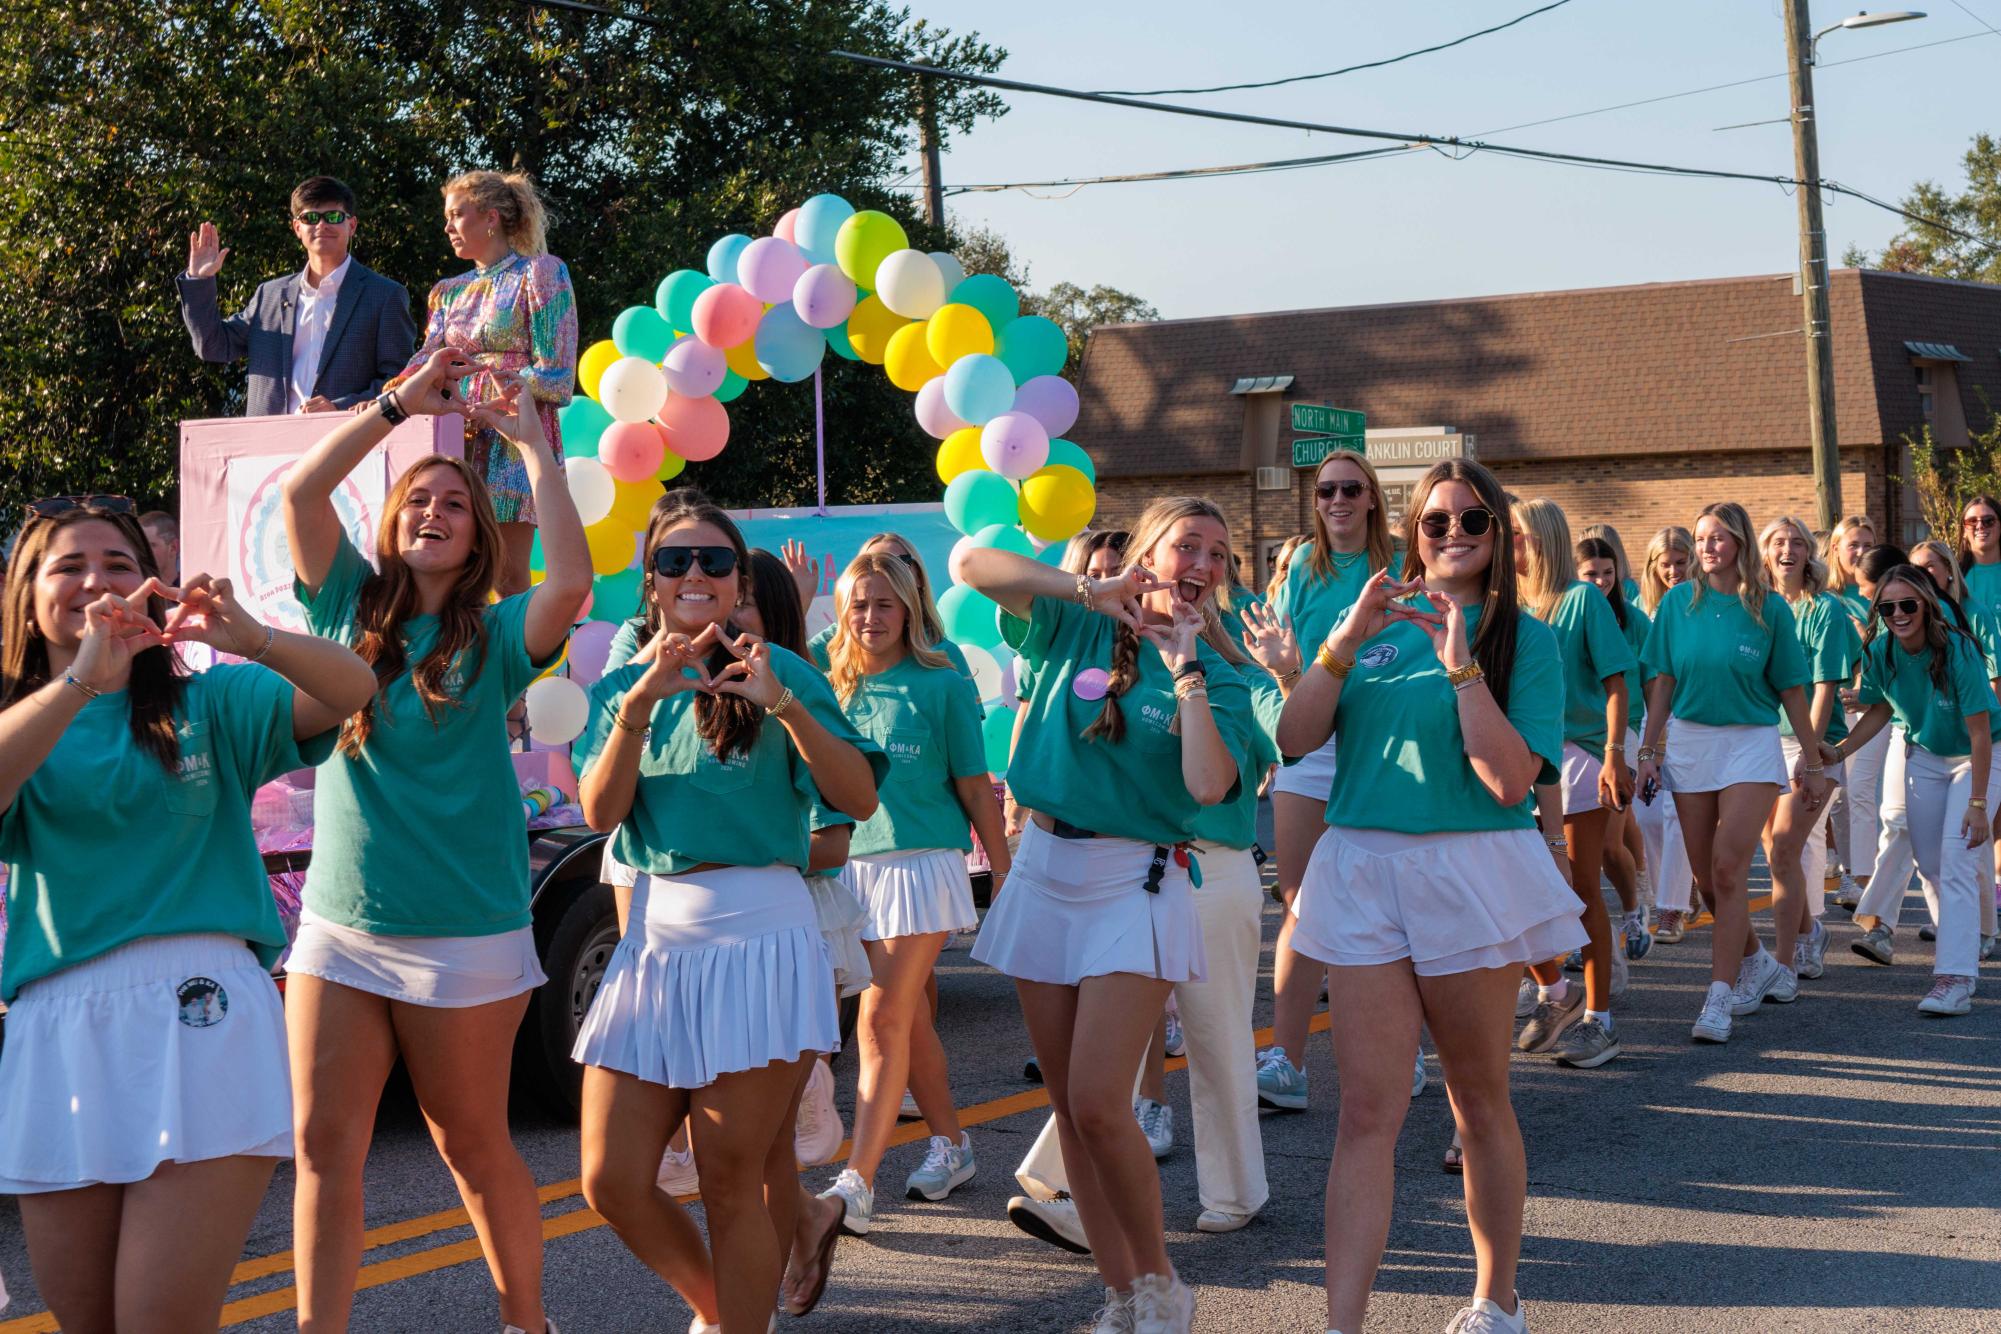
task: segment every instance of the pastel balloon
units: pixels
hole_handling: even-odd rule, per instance
[[[1015,488],[998,474],[982,469],[972,469],[960,473],[947,484],[943,499],[945,514],[954,527],[962,534],[971,534],[993,525],[1013,524],[1019,520]]]
[[[692,308],[696,298],[716,282],[707,275],[690,269],[680,269],[669,274],[661,282],[656,292],[655,308],[673,330],[690,331],[693,326]]]
[[[620,422],[645,422],[656,414],[666,399],[668,387],[661,368],[649,360],[638,357],[623,357],[605,371],[600,382],[599,400],[607,411]]]
[[[885,350],[884,366],[893,384],[908,392],[914,392],[941,375],[941,369],[931,357],[926,346],[925,327],[922,323],[909,323],[896,330],[889,340]]]
[[[763,304],[747,290],[732,283],[720,282],[699,295],[694,301],[691,316],[691,330],[698,338],[714,347],[727,349],[742,343],[753,336],[764,309]]]
[[[794,227],[794,241],[813,264],[831,264],[836,262],[836,243],[840,228],[856,214],[853,206],[837,195],[823,193],[807,199],[798,209],[798,217]]]
[[[982,428],[981,442],[982,456],[988,467],[1003,477],[1018,480],[1027,478],[1046,465],[1049,452],[1049,437],[1038,421],[1026,413],[1010,411],[995,417]]]
[[[1014,404],[1015,411],[1025,412],[1037,419],[1052,438],[1061,435],[1073,426],[1079,413],[1079,398],[1073,386],[1059,375],[1050,374],[1031,377],[1020,382]]]
[[[999,699],[1003,692],[1003,673],[1000,665],[991,652],[978,645],[961,647],[981,700]]]
[[[672,480],[680,475],[685,469],[688,461],[668,449],[664,454],[661,466],[655,475],[655,480],[662,483]]]
[[[947,406],[957,416],[971,425],[980,426],[1012,408],[1016,388],[1014,379],[1005,364],[994,356],[975,354],[959,358],[945,373],[944,395]]]
[[[635,306],[624,309],[615,319],[612,330],[613,341],[623,355],[637,357],[656,363],[664,356],[674,337],[672,329],[658,311],[650,306]]]
[[[933,378],[925,383],[917,392],[914,402],[914,412],[921,429],[935,439],[944,439],[956,431],[964,428],[968,425],[952,414],[944,402],[942,378]]]
[[[661,431],[650,421],[617,422],[604,433],[598,459],[618,483],[650,481],[661,465],[666,447]],[[612,516],[619,513],[615,499]],[[627,526],[636,526],[636,522],[629,521]]]
[[[954,584],[938,600],[938,609],[947,637],[962,645],[975,645],[989,649],[999,644],[1001,639],[995,615],[997,607],[993,600],[967,585]]]
[[[1073,675],[1071,689],[1081,699],[1094,702],[1102,700],[1109,691],[1109,674],[1102,668],[1086,668]]]
[[[957,258],[947,251],[928,252],[929,256],[939,269],[944,281],[945,289],[948,294],[965,278],[964,270]]]
[[[942,305],[930,318],[927,331],[927,345],[933,358],[939,365],[948,369],[959,360],[970,355],[994,353],[995,341],[993,331],[985,316],[972,306],[959,303]]]
[[[795,383],[811,377],[822,361],[826,350],[825,340],[820,331],[805,323],[789,302],[775,306],[765,312],[755,334],[754,351],[759,365],[781,383]]]
[[[1020,309],[1019,296],[1004,279],[992,274],[980,274],[967,277],[951,291],[949,301],[970,305],[981,311],[997,332],[1017,317]]]
[[[579,358],[577,374],[578,382],[586,394],[593,398],[599,397],[600,380],[605,370],[623,355],[612,340],[605,339],[591,345]]]
[[[970,470],[985,470],[980,445],[981,435],[980,428],[969,426],[951,434],[941,445],[936,457],[936,468],[941,481],[949,485],[957,477]]]
[[[526,690],[523,697],[528,725],[538,739],[549,744],[565,744],[580,735],[589,717],[589,703],[586,691],[575,681],[567,677],[551,676],[534,682]]]
[[[738,283],[762,302],[773,305],[790,302],[793,287],[807,268],[807,260],[794,244],[776,236],[754,239],[742,252],[737,261]]]
[[[1019,503],[1022,524],[1030,534],[1049,542],[1064,540],[1074,535],[1088,524],[1095,510],[1096,497],[1090,482],[1076,469],[1061,465],[1045,467],[1022,482]]]
[[[615,420],[594,398],[580,395],[572,398],[571,402],[558,410],[557,417],[562,448],[565,456],[591,456],[597,453],[599,440],[603,433]]]
[[[714,400],[720,403],[729,403],[741,396],[748,387],[749,380],[731,368],[725,375],[723,383],[713,394]]]
[[[566,481],[579,516],[586,527],[599,522],[608,515],[616,498],[616,482],[602,463],[596,458],[572,457],[564,461]]]
[[[910,322],[888,309],[877,296],[872,295],[860,301],[847,321],[851,345],[862,361],[877,365],[883,364],[890,336]]]
[[[738,233],[732,233],[719,238],[709,249],[706,259],[706,268],[709,276],[718,283],[734,283],[738,282],[737,269],[738,260],[751,241],[749,236]]]
[[[835,239],[834,260],[846,275],[862,287],[875,291],[877,270],[889,256],[908,247],[907,237],[900,223],[888,214],[875,210],[856,212],[841,225]]]
[[[752,382],[770,379],[770,374],[756,360],[754,338],[746,338],[743,342],[725,351],[726,363],[732,373]]]
[[[699,397],[715,393],[719,389],[728,373],[727,361],[723,351],[692,335],[676,341],[666,354],[662,370],[672,393],[693,397]]]
[[[608,517],[586,527],[585,534],[594,573],[601,576],[615,573],[632,565],[636,559],[637,535],[634,529]]]
[[[853,312],[859,298],[858,289],[834,264],[820,264],[806,268],[795,284],[789,299],[802,320],[814,329],[827,330],[847,320]]]
[[[639,606],[639,591],[640,571],[629,568],[607,576],[595,576],[592,583],[591,611],[594,617],[614,625],[635,615]]]
[[[1067,439],[1051,439],[1048,465],[1062,465],[1074,468],[1094,484],[1096,479],[1095,463],[1082,447]]]
[[[875,274],[875,290],[891,311],[914,320],[925,320],[944,304],[946,291],[943,276],[927,254],[914,249],[902,249],[884,258]]]
[[[997,334],[996,354],[1010,368],[1019,384],[1037,377],[1057,375],[1068,358],[1068,343],[1061,326],[1044,316],[1028,315],[1012,321]]]
[[[673,453],[688,461],[701,462],[714,458],[727,445],[730,429],[728,412],[714,397],[697,398],[678,396],[670,397],[659,415],[660,426],[666,433],[667,444]]]
[[[572,681],[580,686],[589,686],[602,676],[612,642],[620,629],[617,625],[602,619],[588,620],[572,632],[569,649],[569,661]]]
[[[652,506],[666,490],[656,478],[662,463],[645,479],[632,482],[618,480],[616,488],[616,495],[609,519],[634,529],[643,529],[649,519]],[[664,437],[657,426],[648,425],[661,440],[664,456]]]
[[[801,209],[793,208],[782,215],[773,228],[773,235],[796,245],[796,226]]]
[[[969,539],[975,547],[1003,549],[1032,559],[1035,552],[1030,540],[1020,528],[1011,523],[996,522],[980,529],[971,535]]]
[[[854,362],[860,362],[861,358],[850,337],[847,319],[828,328],[823,333],[829,348],[841,358]]]

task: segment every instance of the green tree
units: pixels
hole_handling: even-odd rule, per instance
[[[1965,188],[1954,195],[1931,181],[1918,182],[1900,204],[1908,212],[1946,224],[1969,239],[1924,223],[1908,223],[1873,260],[1860,248],[1850,247],[1844,255],[1845,265],[2001,284],[2001,143],[1992,134],[1977,134],[1963,159],[1966,171]]]
[[[1947,449],[1938,445],[1928,425],[1904,437],[1911,450],[1913,468],[1911,478],[1899,478],[1917,491],[1920,515],[1932,535],[1950,543],[1957,541],[1961,516],[1967,503],[1977,495],[2001,495],[2001,413],[1989,407],[1989,422],[1984,430],[1971,434],[1968,447]]]

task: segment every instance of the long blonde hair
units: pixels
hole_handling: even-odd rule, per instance
[[[1604,542],[1611,548],[1617,579],[1622,582],[1633,577],[1631,565],[1620,534],[1613,525],[1602,522],[1595,522],[1584,527],[1577,535],[1578,542],[1596,539]]]
[[[525,257],[547,254],[546,234],[547,220],[545,208],[532,177],[526,172],[501,173],[489,170],[475,170],[459,174],[443,185],[442,194],[462,193],[478,208],[496,212],[511,247]]]
[[[914,544],[894,531],[884,531],[867,538],[858,550],[865,553],[881,544],[894,542],[910,554],[907,562],[900,557],[891,557],[906,565],[914,580],[918,596],[919,625],[928,643],[936,644],[946,639],[941,617],[936,606],[928,573]]]
[[[1539,620],[1550,620],[1569,585],[1575,581],[1575,557],[1566,515],[1556,503],[1543,497],[1513,504],[1514,516],[1524,535],[1527,570],[1521,579],[1518,595],[1521,605]]]
[[[1907,554],[1911,565],[1922,570],[1926,568],[1917,564],[1916,557],[1920,551],[1929,551],[1942,558],[1949,572],[1949,585],[1944,591],[1954,603],[1962,606],[1967,600],[1967,588],[1962,569],[1958,562],[1955,551],[1940,539],[1926,539],[1913,545]]]
[[[866,552],[855,557],[837,580],[835,591],[836,609],[833,636],[828,645],[829,679],[838,697],[844,702],[851,698],[866,674],[866,651],[850,630],[849,615],[855,587],[864,577],[875,576],[886,580],[903,608],[905,620],[901,639],[907,656],[927,668],[952,667],[950,660],[923,637],[919,594],[914,574],[902,559],[882,552]]]
[[[1790,528],[1805,545],[1808,556],[1802,584],[1802,591],[1798,598],[1788,600],[1808,602],[1828,588],[1828,570],[1826,564],[1815,554],[1817,545],[1812,532],[1797,516],[1785,515],[1772,520],[1759,532],[1758,545],[1761,561],[1770,562],[1769,543],[1776,534]],[[1774,590],[1781,589],[1780,582],[1767,565],[1767,576]]]
[[[1877,528],[1866,515],[1850,515],[1839,520],[1828,536],[1823,556],[1828,570],[1828,583],[1835,591],[1845,591],[1848,587],[1859,583],[1853,568],[1848,565],[1842,551],[1845,538],[1858,529],[1865,530],[1873,537],[1877,537]]]
[[[1669,587],[1660,577],[1658,571],[1659,559],[1671,549],[1679,551],[1690,567],[1694,564],[1693,538],[1689,530],[1678,525],[1668,525],[1657,531],[1647,546],[1643,567],[1638,577],[1640,588],[1640,600],[1645,611],[1651,616],[1656,613]]]
[[[1275,600],[1288,575],[1291,560],[1297,557],[1298,549],[1309,540],[1300,534],[1285,539],[1274,554],[1271,575],[1266,588],[1266,598],[1268,602]]]
[[[1755,623],[1763,627],[1762,604],[1769,585],[1752,524],[1744,507],[1733,501],[1719,501],[1704,507],[1697,518],[1713,518],[1728,531],[1739,547],[1735,562],[1739,581],[1738,596]],[[1691,566],[1690,579],[1697,585],[1690,602],[1691,609],[1699,604],[1710,585],[1698,560]]]
[[[1331,463],[1339,461],[1352,463],[1360,469],[1368,485],[1372,504],[1368,515],[1365,547],[1371,575],[1387,567],[1394,556],[1394,546],[1388,523],[1385,501],[1379,478],[1373,464],[1359,451],[1337,450],[1324,459],[1314,474],[1314,486],[1318,485],[1321,472]],[[1310,501],[1311,521],[1309,568],[1315,577],[1325,578],[1334,570],[1332,538],[1317,504]]]

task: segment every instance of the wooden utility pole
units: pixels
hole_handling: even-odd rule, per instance
[[[919,76],[917,82],[918,123],[923,177],[926,221],[934,227],[941,228],[945,225],[940,157],[936,119],[929,85],[923,76]]]
[[[1813,45],[1808,0],[1784,0],[1796,176],[1802,183],[1797,189],[1800,269],[1806,346],[1812,467],[1816,493],[1817,523],[1821,531],[1831,531],[1842,515],[1840,463],[1835,411],[1827,246],[1818,181],[1820,177],[1812,79]]]

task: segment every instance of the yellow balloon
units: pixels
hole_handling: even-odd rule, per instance
[[[981,427],[968,426],[952,433],[940,446],[936,458],[936,468],[941,481],[949,484],[954,478],[967,471],[986,468],[981,449]]]
[[[933,360],[942,368],[947,368],[963,356],[975,354],[993,354],[995,346],[993,331],[988,319],[976,308],[966,304],[952,303],[941,307],[928,321],[927,348]]]
[[[539,681],[556,673],[563,665],[567,658],[567,653],[570,641],[566,637],[559,649],[557,659],[539,674],[535,679]],[[539,578],[534,582],[540,582]]]
[[[876,365],[884,364],[889,340],[895,332],[911,322],[884,307],[878,296],[872,294],[855,307],[847,322],[849,340],[857,355],[865,362]]]
[[[635,527],[609,515],[605,520],[587,527],[585,531],[594,573],[599,576],[608,576],[624,570],[633,564],[636,554]]]
[[[906,392],[915,392],[930,380],[943,373],[942,367],[933,359],[927,348],[925,323],[907,323],[889,338],[883,363],[892,383]]]
[[[770,374],[757,362],[753,338],[725,351],[726,365],[747,380],[756,381],[768,379]]]
[[[636,530],[644,528],[648,522],[653,504],[666,490],[658,480],[649,479],[637,483],[615,482],[615,497],[612,508],[605,522],[621,524],[628,529]]]
[[[607,339],[591,345],[579,359],[577,370],[577,381],[587,395],[594,399],[597,397],[601,378],[605,371],[622,356],[615,343]]]
[[[1022,481],[1018,506],[1023,527],[1032,535],[1044,541],[1067,540],[1085,527],[1094,515],[1096,499],[1090,480],[1080,471],[1067,465],[1048,465]]]

